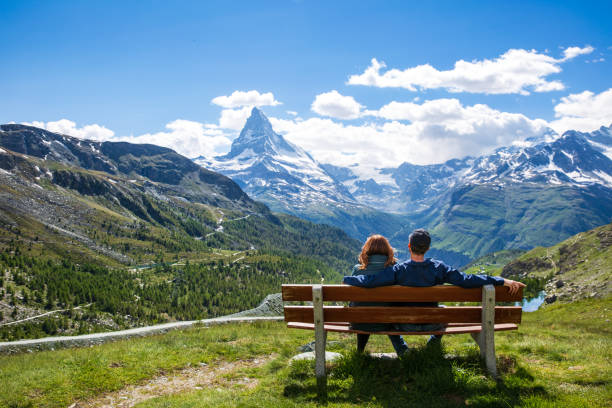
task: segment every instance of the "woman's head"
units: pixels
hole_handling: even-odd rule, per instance
[[[359,256],[360,269],[365,269],[368,265],[370,256],[375,255],[383,255],[387,257],[385,264],[385,267],[393,264],[397,261],[394,257],[394,252],[388,240],[384,236],[376,234],[369,237],[366,241]]]

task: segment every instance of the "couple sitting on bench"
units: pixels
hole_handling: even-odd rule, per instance
[[[369,288],[392,285],[419,287],[428,287],[448,283],[466,288],[475,288],[490,284],[507,286],[511,295],[517,293],[521,287],[525,287],[523,283],[498,277],[483,275],[471,275],[465,274],[449,266],[438,260],[423,257],[430,247],[431,239],[429,233],[422,229],[417,229],[410,234],[408,247],[411,255],[410,260],[398,264],[391,246],[386,238],[380,235],[373,235],[368,238],[359,257],[359,264],[354,267],[352,276],[345,276],[343,283],[354,286]],[[406,332],[437,331],[443,329],[444,325],[439,323],[425,324],[416,324],[404,323],[398,324],[376,323],[351,323],[351,329],[375,332],[380,331],[401,331]],[[418,306],[425,307],[438,306],[437,302],[429,303],[405,303],[352,302],[350,306]],[[388,335],[397,354],[401,355],[408,350],[408,346],[400,335]],[[357,334],[358,350],[363,352],[369,338],[369,334]],[[432,335],[427,344],[431,344],[440,341],[442,335]]]

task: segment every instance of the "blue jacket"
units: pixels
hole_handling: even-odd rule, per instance
[[[499,285],[503,285],[504,281],[503,278],[484,275],[471,275],[463,273],[445,264],[441,261],[428,258],[421,262],[417,262],[410,260],[386,268],[381,272],[375,274],[371,274],[351,276],[344,276],[343,283],[355,286],[369,288],[393,285],[397,285],[419,287],[427,287],[447,283],[466,288],[470,288],[481,287],[488,284]]]

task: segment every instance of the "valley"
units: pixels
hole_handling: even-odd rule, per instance
[[[338,229],[305,221],[289,215],[271,213],[265,205],[251,200],[231,179],[206,170],[168,149],[153,146],[89,142],[28,127],[14,125],[0,128],[0,179],[0,337],[4,340],[62,334],[78,334],[134,327],[163,322],[219,316],[251,308],[285,282],[339,281],[344,270],[351,268],[360,244]],[[22,324],[8,324],[23,319]]]

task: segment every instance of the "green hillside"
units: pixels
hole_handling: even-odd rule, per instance
[[[509,263],[503,269],[501,275],[505,277],[517,277],[522,280],[530,278],[546,280],[546,290],[549,301],[573,301],[584,298],[599,297],[608,297],[612,289],[612,223],[592,230],[578,234],[556,245],[549,247],[538,247],[528,252]]]
[[[612,206],[612,197],[609,190],[596,185],[588,187],[562,186],[544,186],[533,184],[523,183],[500,186],[491,184],[467,185],[455,191],[448,197],[443,197],[428,210],[412,217],[414,224],[430,229],[433,237],[432,247],[441,253],[440,257],[456,265],[463,265],[481,256],[506,249],[528,249],[543,245],[552,245],[573,235],[611,222]],[[398,242],[406,242],[411,228],[404,228],[393,237]]]
[[[269,293],[279,292],[281,283],[336,281],[354,264],[360,245],[339,229],[309,222],[287,215],[273,214],[262,204],[252,201],[229,178],[201,169],[167,149],[138,146],[132,153],[128,144],[120,153],[108,146],[102,147],[109,155],[97,159],[116,164],[120,170],[112,173],[6,151],[0,152],[0,272],[0,340],[111,330],[161,322],[217,316],[253,308]],[[8,324],[48,312],[54,313],[17,324]]]

